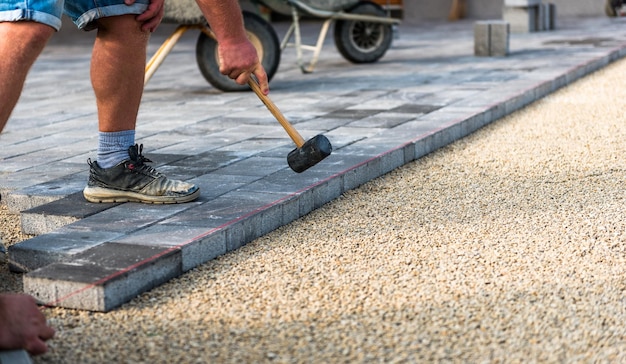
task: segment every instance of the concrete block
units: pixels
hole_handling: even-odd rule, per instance
[[[504,21],[494,20],[476,22],[474,27],[475,45],[475,56],[507,56],[509,52],[509,44],[510,24]]]
[[[32,181],[23,181],[22,184],[31,186],[13,191],[5,196],[3,196],[3,201],[8,207],[9,211],[14,212],[18,212],[37,207],[38,206],[56,201],[78,192],[84,188],[86,179],[80,174],[73,174],[71,175],[62,177],[35,185],[30,185]]]
[[[21,217],[22,230],[25,234],[36,235],[40,235],[45,234],[89,216],[93,215],[120,204],[98,204],[90,203],[85,200],[81,192],[71,194],[61,199],[23,211],[22,210]]]
[[[392,150],[387,153],[381,154],[381,175],[387,174],[393,170],[402,166],[412,160],[413,160],[412,156],[410,160],[406,160],[406,152],[413,149],[412,145],[406,144],[404,147]]]
[[[224,231],[218,228],[206,228],[193,226],[189,226],[182,224],[156,224],[145,229],[142,229],[127,235],[121,236],[117,239],[110,241],[113,243],[118,243],[167,248],[177,248],[181,250],[182,254],[182,270],[185,272],[218,256],[226,253],[225,240],[225,236]]]
[[[548,21],[546,21],[547,10],[544,4],[539,4],[537,7],[537,18],[535,22],[536,26],[535,30],[539,32],[547,30],[546,28],[548,25]]]
[[[504,21],[492,21],[490,25],[490,36],[491,40],[490,45],[490,56],[507,56],[509,52],[510,25],[510,24]]]
[[[22,273],[32,271],[50,264],[65,261],[72,258],[76,255],[105,242],[118,237],[120,233],[94,230],[77,230],[69,228],[63,228],[55,232],[31,238],[10,246],[8,250],[9,256],[9,266],[12,271]]]
[[[490,45],[491,41],[490,36],[490,23],[487,21],[479,21],[474,24],[474,52],[475,56],[490,56]]]
[[[182,253],[182,269],[184,273],[217,257],[226,253],[226,233],[224,230],[220,230],[208,235],[194,239],[194,241],[181,247]]]
[[[71,263],[55,263],[26,274],[23,279],[24,291],[47,305],[93,311],[108,312],[140,294],[182,274],[181,253],[180,249],[168,249],[133,245],[106,243],[75,256]]]
[[[510,23],[510,32],[515,33],[522,33],[535,32],[538,28],[537,24],[539,8],[538,4],[533,6],[525,7],[503,7],[503,21]]]
[[[555,30],[556,28],[556,5],[552,3],[546,3],[548,4],[544,4],[545,8],[546,16],[546,27],[545,25],[546,30]]]
[[[549,31],[555,29],[555,21],[556,5],[549,3],[544,3],[539,5],[538,9],[537,30],[540,31]]]
[[[538,6],[536,25],[537,27],[536,31],[549,31],[555,29],[555,13],[556,9],[555,4],[543,3]]]

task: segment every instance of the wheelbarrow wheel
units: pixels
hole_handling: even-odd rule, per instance
[[[353,20],[338,20],[335,25],[334,34],[335,45],[342,56],[347,60],[354,63],[370,63],[378,61],[384,55],[391,45],[393,32],[391,25],[382,23],[368,22]],[[387,15],[383,8],[375,3],[367,1],[361,1],[349,11],[348,13],[369,15],[381,17],[386,17]]]
[[[270,24],[259,16],[251,12],[243,11],[244,26],[248,37],[257,50],[260,59],[270,81],[276,72],[280,63],[281,51],[278,37]],[[245,91],[250,90],[249,85],[240,85],[227,76],[220,73],[219,68],[219,62],[217,42],[205,34],[201,32],[196,45],[196,60],[199,68],[203,76],[212,86],[223,91]]]

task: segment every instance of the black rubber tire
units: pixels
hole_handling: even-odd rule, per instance
[[[386,52],[390,48],[393,37],[393,31],[392,26],[388,24],[350,20],[338,20],[335,25],[334,34],[335,46],[343,57],[347,60],[353,63],[370,63],[378,61]],[[362,1],[348,11],[350,13],[371,15],[381,17],[386,17],[387,15],[383,8],[375,3],[367,1]]]
[[[269,80],[271,80],[278,68],[280,62],[281,52],[279,40],[277,34],[269,23],[259,16],[251,12],[243,11],[244,26],[248,34],[248,37],[255,46],[262,64],[267,74]],[[201,32],[196,45],[196,60],[199,68],[203,76],[211,85],[220,90],[228,92],[237,91],[246,91],[250,90],[249,85],[240,85],[227,76],[220,73],[217,42],[205,34]]]

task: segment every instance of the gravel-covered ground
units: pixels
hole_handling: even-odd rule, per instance
[[[109,314],[46,308],[45,313],[57,331],[49,353],[34,360],[41,363],[251,363],[264,362],[293,363],[418,362],[626,362],[626,189],[626,86],[626,63],[624,59],[458,142],[350,192],[301,219],[143,295]],[[1,279],[12,276],[3,269]]]

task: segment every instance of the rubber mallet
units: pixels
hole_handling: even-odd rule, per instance
[[[323,135],[318,135],[305,142],[303,138],[291,124],[286,119],[270,99],[262,93],[256,81],[251,78],[247,83],[250,87],[283,127],[297,147],[289,153],[287,159],[289,167],[295,172],[300,173],[315,165],[331,154],[332,148],[330,141]]]

